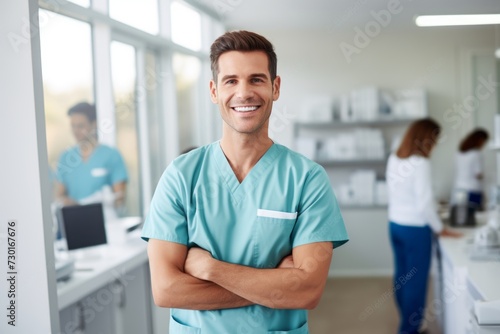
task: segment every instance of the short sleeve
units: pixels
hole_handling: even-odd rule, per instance
[[[147,241],[151,238],[174,242],[186,245],[188,244],[188,240],[187,221],[183,203],[185,203],[184,198],[184,193],[180,175],[174,166],[170,164],[163,174],[158,184],[152,199],[149,212],[146,218],[143,228],[141,237]]]
[[[340,210],[325,170],[317,164],[310,172],[305,182],[301,197],[299,210],[294,229],[292,233],[292,243],[294,247],[309,243],[331,241],[334,248],[340,246],[348,241],[348,236]]]
[[[110,170],[110,180],[112,185],[113,185],[119,182],[127,181],[128,178],[127,171],[124,161],[119,151],[117,150],[112,150],[111,154],[109,170]]]

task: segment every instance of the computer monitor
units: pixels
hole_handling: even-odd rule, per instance
[[[75,250],[95,246],[102,245],[107,243],[105,223],[102,205],[101,203],[95,203],[84,205],[66,206],[61,209],[61,213],[63,225],[63,235],[67,241],[67,250]]]

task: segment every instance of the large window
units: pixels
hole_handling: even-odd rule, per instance
[[[108,4],[109,16],[100,11],[90,15],[95,10],[91,3],[103,8],[101,0],[67,0],[87,9],[80,9],[76,6],[51,6],[44,1],[40,2],[41,34],[42,65],[46,119],[47,146],[51,168],[55,171],[61,153],[76,144],[72,134],[67,110],[72,106],[83,101],[96,105],[100,142],[117,148],[124,159],[129,176],[125,215],[143,215],[158,181],[169,162],[185,149],[206,144],[214,139],[213,123],[207,115],[219,116],[213,112],[208,90],[208,41],[218,37],[208,34],[222,33],[222,26],[216,19],[204,14],[194,6],[178,0],[103,0]],[[116,24],[116,20],[129,25]]]
[[[173,58],[173,65],[176,83],[177,96],[177,104],[179,123],[179,138],[180,150],[183,151],[191,147],[200,145],[198,136],[199,123],[200,119],[198,116],[200,96],[200,87],[201,61],[195,57],[177,53]]]
[[[172,40],[176,43],[196,51],[200,50],[202,45],[201,30],[201,15],[191,8],[177,1],[173,1],[171,7],[172,36]]]
[[[94,103],[93,88],[93,74],[91,36],[90,24],[44,10],[40,10],[40,15],[45,17],[47,24],[41,25],[40,37],[41,41],[41,54],[43,81],[47,140],[48,158],[51,169],[55,171],[61,152],[76,144],[71,132],[67,111],[71,106],[79,102],[85,101],[90,103]]]
[[[68,0],[68,1],[79,5],[83,7],[89,7],[90,5],[90,0]]]
[[[114,41],[111,44],[111,68],[115,108],[116,136],[117,147],[123,156],[126,165],[128,169],[129,180],[127,185],[126,202],[126,215],[140,215],[141,211],[140,201],[139,170],[138,136],[137,129],[136,104],[136,56],[134,47],[130,45]]]
[[[109,13],[112,18],[119,21],[152,34],[158,34],[159,30],[158,9],[158,4],[157,0],[109,0]]]
[[[145,95],[147,99],[148,136],[151,179],[150,189],[154,191],[162,173],[163,173],[165,166],[162,153],[165,149],[164,140],[161,130],[161,125],[163,122],[163,118],[159,106],[161,101],[159,92],[161,85],[166,78],[162,73],[157,63],[157,55],[153,52],[149,51],[145,53]]]

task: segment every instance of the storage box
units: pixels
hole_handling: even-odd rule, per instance
[[[316,96],[314,97],[308,97],[303,101],[301,111],[298,116],[297,121],[304,123],[314,123],[331,122],[333,121],[334,103],[334,98],[329,96]]]

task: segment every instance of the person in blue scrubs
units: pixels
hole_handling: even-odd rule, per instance
[[[56,197],[64,205],[75,205],[83,201],[102,198],[102,192],[108,190],[114,202],[114,206],[118,208],[123,204],[128,176],[124,161],[119,151],[114,148],[98,143],[97,137],[96,114],[95,106],[82,101],[68,110],[72,132],[78,144],[62,153],[58,163],[56,174]]]
[[[324,289],[334,248],[347,242],[348,238],[341,213],[325,170],[319,165],[271,140],[268,135],[269,119],[274,101],[279,98],[281,78],[276,75],[277,61],[272,44],[262,36],[244,30],[225,33],[215,41],[210,49],[213,78],[210,82],[211,101],[218,105],[223,122],[223,132],[221,140],[193,150],[178,157],[166,169],[157,186],[142,233],[143,239],[147,240],[154,300],[157,306],[171,308],[170,333],[287,333],[300,334],[309,333],[307,310],[316,307]]]

